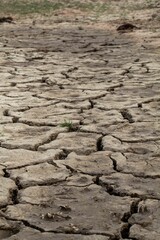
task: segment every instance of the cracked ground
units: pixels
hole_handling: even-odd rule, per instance
[[[0,239],[15,240],[116,240],[124,239],[141,240],[160,240],[160,43],[159,20],[154,13],[160,14],[158,5],[145,12],[141,10],[136,12],[133,23],[139,27],[131,31],[117,31],[117,27],[122,23],[121,17],[103,16],[94,22],[86,13],[65,11],[49,18],[45,17],[32,21],[32,19],[18,19],[13,23],[5,23],[0,25],[0,77],[0,185]]]

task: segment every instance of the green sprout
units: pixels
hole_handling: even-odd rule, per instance
[[[74,128],[73,124],[71,120],[64,120],[64,122],[60,124],[60,127],[63,127],[64,129],[64,127],[68,129],[68,131],[74,131],[75,130],[75,126]]]

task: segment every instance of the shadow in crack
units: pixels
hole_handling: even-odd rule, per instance
[[[10,229],[1,229],[0,232],[0,239],[3,239],[8,238],[15,234],[19,232],[19,230],[15,229],[17,230],[13,229],[14,230]]]

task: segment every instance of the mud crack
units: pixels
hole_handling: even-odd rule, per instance
[[[124,109],[120,111],[121,114],[124,119],[128,120],[129,123],[134,123],[135,121],[133,119],[133,115],[132,117],[131,112],[130,114],[128,109]]]
[[[121,229],[121,235],[122,239],[130,239],[134,240],[136,239],[130,238],[129,234],[130,236],[130,229],[132,225],[128,223],[129,218],[134,214],[138,212],[138,207],[139,203],[141,200],[139,199],[134,201],[133,201],[130,208],[130,211],[125,213],[124,214],[121,220],[121,221],[125,223],[125,225],[124,223]]]

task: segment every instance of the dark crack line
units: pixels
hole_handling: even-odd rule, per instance
[[[122,239],[131,239],[129,235],[130,235],[130,229],[132,226],[128,221],[131,216],[136,213],[138,213],[138,206],[141,200],[139,199],[137,200],[136,200],[131,203],[130,210],[129,212],[125,212],[121,220],[123,222],[124,222],[123,226],[121,228],[121,235]]]
[[[160,101],[160,97],[154,97],[156,98],[152,98],[147,100],[142,101],[143,104],[146,103],[156,102],[157,100],[157,102]]]
[[[120,112],[123,118],[127,120],[128,120],[129,123],[133,123],[136,121],[133,120],[133,116],[131,114],[128,109],[122,109]]]
[[[89,98],[90,108],[93,109],[94,107],[94,102],[90,99]]]
[[[26,185],[21,184],[19,178],[17,177],[15,181],[17,186],[18,186],[19,191],[20,190],[25,189],[29,187],[38,186],[51,186],[56,185],[60,183],[66,182],[66,181],[68,177],[64,178],[66,179],[60,180],[56,180],[52,179],[50,180],[46,180],[46,182],[38,183],[37,181],[35,184],[29,183],[31,184],[24,184]]]
[[[8,178],[10,177],[10,175],[8,171],[7,172],[7,168],[5,168],[3,169],[4,175],[3,177]]]
[[[56,140],[57,136],[58,138],[59,133],[55,134],[54,133],[52,134],[49,136],[48,135],[48,139],[43,141],[44,142],[42,142],[38,144],[36,144],[35,148],[35,152],[36,150],[37,152],[39,147],[44,145],[47,144],[48,144],[53,141]]]
[[[117,169],[117,161],[113,158],[112,157],[111,155],[109,156],[113,164],[113,170],[114,170],[119,173],[120,171],[121,174],[125,174],[126,175],[130,174],[135,177],[137,178],[150,179],[159,179],[160,178],[160,174],[154,175],[155,176],[146,175],[136,174],[132,172],[124,172],[123,170],[121,171]],[[145,162],[147,163],[146,159]]]
[[[27,221],[23,219],[17,219],[9,216],[4,212],[1,210],[0,211],[0,217],[2,217],[6,219],[7,220],[21,222],[26,226],[31,228],[34,229],[35,229],[41,232],[45,232],[44,229],[39,227],[35,225],[30,223]]]
[[[30,148],[25,148],[17,146],[15,147],[10,146],[12,147],[10,147],[6,146],[8,147],[2,146],[1,147],[2,142],[0,142],[0,147],[5,149],[12,150],[19,149],[23,150],[21,149],[25,150],[34,151],[32,152],[36,151],[33,146],[33,149],[32,147]]]
[[[19,203],[18,198],[18,193],[19,187],[16,181],[17,180],[12,179],[10,176],[10,174],[7,168],[5,168],[4,170],[3,168],[4,176],[3,177],[11,179],[15,182],[16,188],[12,189],[12,187],[9,191],[10,198],[12,202],[14,205]]]
[[[24,226],[40,231],[42,233],[47,233],[64,234],[69,234],[78,235],[76,234],[84,235],[88,235],[92,236],[93,235],[108,236],[110,239],[111,240],[117,239],[117,240],[119,239],[115,238],[116,237],[108,233],[104,232],[96,232],[96,231],[92,233],[87,231],[88,230],[78,230],[76,231],[71,229],[71,230],[66,231],[66,230],[62,228],[61,230],[53,230],[47,231],[44,229],[34,224],[33,224],[26,220],[22,219],[17,219],[13,217],[8,216],[6,213],[1,210],[0,211],[0,216],[6,219],[7,220],[21,222],[25,225]]]
[[[108,183],[104,183],[101,179],[100,181],[100,177],[97,175],[95,179],[96,180],[93,180],[96,185],[97,183],[97,185],[102,187],[109,195],[111,195],[119,197],[126,197],[126,196],[134,199],[136,198],[140,198],[140,196],[139,195],[135,193],[136,194],[130,194],[126,192],[122,191],[118,191],[113,188],[115,187],[112,187],[112,185]]]
[[[18,119],[18,121],[16,122],[21,123],[28,125],[28,126],[43,127],[43,126],[54,127],[59,126],[58,122],[57,124],[55,123],[47,123],[43,122],[43,119],[40,119],[41,122],[35,122],[36,120],[31,121],[29,120],[24,120]]]
[[[100,236],[105,236],[109,237],[109,240],[118,240],[120,239],[115,239],[115,235],[114,237],[112,234],[104,232],[100,232],[96,231],[90,232],[86,230],[76,230],[78,231],[70,230],[67,231],[64,229],[60,230],[56,230],[44,231],[47,233],[52,233],[61,234],[59,233],[68,234],[78,235],[87,236],[95,236],[93,235]]]
[[[103,136],[104,136],[108,135],[106,134],[101,131],[95,131],[82,129],[80,128],[79,132],[86,133],[92,133],[99,134]],[[84,125],[82,126],[86,126],[88,125]]]
[[[159,136],[152,138],[151,137],[146,139],[142,138],[144,139],[129,140],[125,140],[118,137],[113,134],[111,136],[115,138],[121,142],[122,144],[125,143],[142,143],[156,141],[160,140],[160,137]]]
[[[82,188],[91,186],[95,183],[89,183],[91,184],[82,185],[80,186],[72,184],[74,185],[68,185],[66,186],[71,187]],[[68,176],[68,178],[69,178],[69,177]]]
[[[132,198],[137,198],[141,200],[147,199],[151,199],[160,200],[159,198],[153,196],[149,196],[141,195],[135,192],[136,193],[130,193],[124,190],[120,189],[121,190],[116,190],[112,184],[103,182],[100,178],[101,177],[106,175],[102,174],[92,174],[94,175],[87,173],[86,173],[79,171],[80,172],[87,175],[94,176],[96,177],[93,180],[93,181],[96,185],[100,186],[110,195],[121,197],[125,197],[126,196]],[[125,173],[121,172],[121,174],[132,174],[130,173]],[[106,176],[112,176],[113,173],[109,174]],[[137,178],[142,178],[140,177],[139,177]],[[135,177],[133,174],[132,175]],[[119,172],[118,170],[117,172]]]
[[[61,161],[59,160],[65,159],[65,154],[63,159],[63,154],[64,153],[58,153],[60,154],[56,155],[56,159],[55,159],[52,157],[49,158],[45,160],[46,159],[42,160],[38,160],[34,162],[30,163],[26,164],[28,163],[18,166],[14,167],[10,167],[4,166],[6,169],[7,167],[6,171],[9,170],[14,170],[24,168],[30,166],[34,166],[38,165],[42,163],[48,163],[54,165],[56,165],[52,163],[55,161]]]
[[[104,136],[102,136],[98,138],[97,141],[97,151],[103,151],[103,147],[102,140]]]

